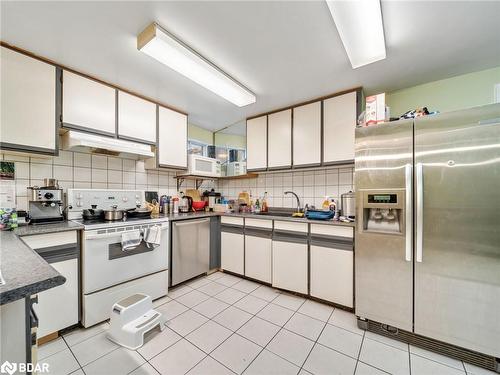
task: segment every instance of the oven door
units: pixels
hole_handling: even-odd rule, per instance
[[[168,222],[159,224],[131,225],[124,227],[84,231],[84,239],[82,249],[82,287],[84,295],[95,292],[115,285],[160,271],[168,269]],[[143,230],[152,226],[161,226],[161,237],[160,246],[153,248],[148,247],[143,240],[139,246],[131,250],[123,251],[121,245],[122,234],[131,231]]]

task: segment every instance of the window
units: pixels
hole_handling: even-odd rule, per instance
[[[188,154],[194,154],[202,156],[207,156],[207,148],[208,144],[195,140],[188,140]]]

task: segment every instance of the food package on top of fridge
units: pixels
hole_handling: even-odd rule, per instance
[[[365,121],[366,125],[375,125],[380,123],[385,122],[386,116],[385,93],[375,95],[366,97],[366,114]]]

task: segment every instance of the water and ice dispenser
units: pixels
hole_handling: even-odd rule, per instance
[[[361,218],[360,222],[363,232],[369,232],[391,234],[403,234],[405,216],[404,209],[404,190],[365,190],[361,191],[362,197]]]

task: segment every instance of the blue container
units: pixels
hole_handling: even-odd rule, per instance
[[[333,219],[334,215],[334,211],[328,210],[329,211],[317,210],[308,210],[306,213],[306,218],[313,220],[329,220]]]

